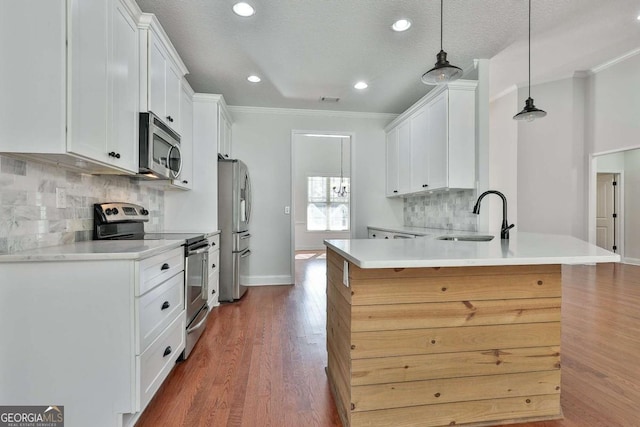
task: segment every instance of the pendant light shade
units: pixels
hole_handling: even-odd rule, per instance
[[[514,116],[513,119],[520,120],[532,121],[538,118],[546,117],[547,113],[543,110],[539,109],[534,105],[534,101],[531,97],[531,0],[529,0],[529,17],[528,15],[529,23],[528,48],[529,61],[528,70],[528,97],[525,103],[525,108]]]
[[[443,43],[443,0],[441,0],[441,49],[437,56],[437,61],[434,67],[422,75],[421,79],[424,84],[435,85],[446,83],[458,79],[462,76],[463,72],[459,67],[450,64],[447,60],[447,53],[442,49]]]

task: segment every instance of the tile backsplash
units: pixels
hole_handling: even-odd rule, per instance
[[[162,231],[164,220],[164,190],[155,188],[149,183],[124,176],[96,175],[82,174],[47,164],[0,156],[0,254],[7,253],[86,240],[91,240],[93,227],[93,204],[114,201],[130,202],[145,206],[150,212],[150,221],[144,225],[147,231]],[[56,208],[56,189],[63,189],[66,208]]]
[[[468,231],[477,231],[477,215],[471,213],[476,200],[476,190],[452,190],[412,196],[404,198],[404,225],[409,226],[435,228]]]

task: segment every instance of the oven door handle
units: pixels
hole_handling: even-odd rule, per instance
[[[208,268],[209,260],[207,255],[206,254],[202,260],[202,266],[201,264],[202,272],[201,298],[206,301],[208,300]]]
[[[207,319],[207,315],[209,311],[209,306],[207,305],[205,305],[205,313],[203,316],[202,320],[200,320],[197,324],[186,330],[186,333],[189,334],[198,329],[202,326]]]
[[[188,249],[187,254],[188,256],[193,255],[200,254],[208,251],[209,247],[210,247],[209,243],[206,243],[206,244],[199,246],[193,249]]]

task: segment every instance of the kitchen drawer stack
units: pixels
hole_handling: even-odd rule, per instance
[[[184,249],[181,247],[138,262],[139,278],[135,291],[136,345],[136,397],[139,401],[137,406],[142,412],[171,370],[177,358],[185,347],[184,282]]]
[[[220,250],[219,252],[220,244],[220,234],[217,234],[208,238],[210,244],[209,255],[209,259],[208,294],[208,298],[207,305],[211,308],[219,306],[219,268]]]

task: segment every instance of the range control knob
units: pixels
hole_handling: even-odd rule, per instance
[[[112,210],[111,208],[107,208],[105,211],[106,216],[107,215],[111,215],[112,214]]]
[[[148,215],[149,213],[149,211],[143,208],[144,209],[141,209],[140,213],[143,215]]]
[[[112,213],[115,215],[117,215],[119,212],[117,208],[112,208]]]

